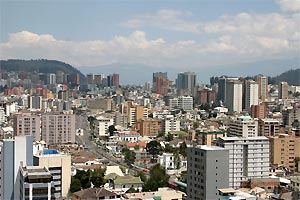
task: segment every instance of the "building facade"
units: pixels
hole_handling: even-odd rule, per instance
[[[14,135],[17,136],[33,135],[33,140],[38,141],[42,140],[41,139],[41,133],[40,129],[41,123],[41,117],[35,114],[29,113],[18,113],[20,114],[15,114],[13,117],[13,121]]]

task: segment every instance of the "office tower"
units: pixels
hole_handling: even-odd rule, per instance
[[[94,74],[87,74],[87,83],[90,84],[94,84]]]
[[[13,116],[13,120],[14,136],[22,136],[29,135],[33,136],[33,140],[35,141],[39,141],[41,140],[40,123],[41,118],[37,115],[32,113],[18,113]]]
[[[250,137],[246,138],[240,137],[224,137],[216,139],[216,145],[224,148],[229,150],[229,187],[236,188],[240,188],[244,182],[254,178],[265,178],[269,177],[269,139],[265,137],[259,136],[261,137]]]
[[[229,173],[229,161],[228,163],[229,155],[229,150],[219,147],[214,146],[198,145],[200,146],[191,147],[187,149],[188,164],[187,171],[187,199],[196,200],[218,199],[218,189],[223,188],[229,188],[229,181],[228,177]]]
[[[68,90],[60,90],[58,93],[57,98],[58,96],[58,100],[59,99],[67,101],[69,98],[69,94]]]
[[[36,155],[34,155],[33,160],[34,167],[35,166],[46,167],[50,172],[53,177],[54,191],[54,197],[56,198],[67,197],[70,188],[71,180],[71,155],[63,154],[60,153],[55,150],[44,150],[40,153]]]
[[[54,85],[56,84],[56,74],[50,73],[51,74],[47,74],[47,84]]]
[[[151,89],[151,83],[149,82],[145,82],[144,89],[146,91],[150,91]]]
[[[178,99],[178,104],[177,108],[180,109],[184,109],[182,110],[188,111],[193,110],[193,97],[189,96],[179,96]]]
[[[283,121],[283,125],[286,127],[292,127],[295,121],[296,121],[300,122],[300,107],[292,107],[294,108],[289,108],[282,110]]]
[[[42,96],[28,96],[28,108],[31,110],[41,110],[42,108]]]
[[[258,86],[259,88],[258,92],[259,98],[260,99],[263,101],[266,101],[264,100],[268,99],[268,77],[262,75],[258,75],[257,77],[256,75],[256,82],[258,82]]]
[[[281,82],[279,85],[279,91],[278,95],[279,94],[278,98],[281,99],[287,99],[288,97],[288,83],[286,82]]]
[[[119,86],[119,74],[115,74],[115,72],[112,76],[112,84],[110,85],[117,87]]]
[[[44,140],[48,145],[51,144],[55,144],[70,143],[68,142],[74,143],[75,141],[75,126],[76,128],[75,121],[75,115],[73,114],[67,114],[56,112],[58,113],[46,113],[42,114],[41,126],[41,130],[42,140]]]
[[[25,167],[20,167],[20,190],[14,192],[19,192],[19,199],[23,200],[42,199],[48,200],[55,199],[53,193],[54,189],[53,184],[53,180],[52,182],[53,177],[48,169],[44,167],[32,166],[23,166]]]
[[[65,83],[64,82],[64,72],[60,71],[59,70],[56,74],[56,83],[61,84]]]
[[[73,85],[79,85],[80,83],[80,74],[78,73],[73,73],[69,75],[69,80],[67,81]]]
[[[196,85],[196,74],[193,72],[185,72],[183,73],[179,73],[176,82],[176,88],[180,90],[184,90],[188,92],[187,93],[188,95],[192,95],[194,94],[194,90]]]
[[[33,165],[33,143],[32,136],[16,136],[15,139],[4,139],[0,143],[0,199],[8,199],[12,200],[15,199],[19,199],[20,183],[20,178],[19,169],[20,165]]]
[[[128,124],[131,126],[137,122],[138,120],[143,119],[147,119],[148,117],[149,109],[143,106],[137,105],[132,105],[132,103],[128,101],[125,109],[126,109],[125,113],[127,114]]]
[[[220,77],[218,80],[218,87],[217,100],[218,102],[216,103],[222,103],[222,105],[225,101],[226,97],[226,77]]]
[[[242,83],[238,81],[233,80],[229,80],[227,81],[226,82],[226,93],[225,104],[228,108],[229,112],[241,112],[242,110]]]
[[[259,119],[259,123],[258,134],[260,136],[267,136],[265,137],[273,136],[277,136],[279,133],[279,129],[280,125],[279,120],[275,119],[266,118],[264,119]]]
[[[104,74],[95,74],[94,77],[94,82],[93,83],[97,85],[102,85],[103,83]]]
[[[249,116],[240,116],[235,120],[231,121],[229,125],[229,136],[246,137],[254,137],[258,136],[258,121],[257,119],[253,119]]]
[[[167,72],[155,72],[157,73],[153,73],[153,90],[154,92],[162,95],[166,95],[168,92],[169,85],[169,81],[167,77]]]
[[[250,80],[247,80],[245,84],[245,109],[248,110],[250,109],[252,105],[258,105],[259,101],[259,93],[258,95],[259,89],[259,84],[254,81]]]
[[[300,157],[300,137],[295,136],[286,134],[282,134],[278,136],[273,136],[269,138],[270,140],[270,162],[275,165],[279,165],[290,168],[295,170],[296,165],[295,160],[296,157]]]
[[[266,109],[266,105],[263,103],[258,104],[260,105],[252,105],[250,109],[250,114],[252,118],[257,118],[261,119],[266,117],[267,113]]]

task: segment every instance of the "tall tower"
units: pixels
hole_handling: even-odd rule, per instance
[[[258,75],[257,77],[256,75],[256,82],[258,82],[258,86],[259,90],[258,91],[259,99],[263,100],[261,101],[266,101],[264,100],[268,99],[268,77],[262,75]]]
[[[228,80],[230,81],[226,81],[226,100],[225,104],[228,108],[229,112],[241,112],[242,110],[242,82],[241,82],[234,80]]]
[[[153,90],[154,92],[162,95],[166,95],[168,93],[169,83],[167,76],[167,72],[155,72],[157,73],[153,73]]]
[[[176,81],[176,85],[177,89],[182,90],[186,90],[188,95],[192,95],[194,92],[195,87],[196,83],[196,74],[193,72],[186,72],[182,73],[179,73]]]
[[[257,82],[250,80],[248,81],[246,81],[245,88],[246,86],[245,95],[245,109],[248,110],[249,110],[252,105],[258,105],[259,101],[258,102],[259,94],[259,84]]]
[[[279,85],[279,94],[278,98],[281,99],[287,99],[288,97],[288,83],[286,82],[281,82]]]

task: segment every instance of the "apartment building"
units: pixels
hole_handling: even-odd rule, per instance
[[[229,125],[229,136],[246,137],[254,137],[258,136],[258,120],[256,119],[254,119],[249,116],[240,116],[235,120],[231,121]]]
[[[32,135],[34,141],[40,141],[41,139],[41,132],[40,128],[41,122],[41,117],[38,115],[31,113],[18,113],[13,116],[13,124],[14,134],[15,136],[19,136]]]
[[[199,200],[214,199],[218,199],[218,189],[223,188],[228,188],[229,186],[228,178],[229,172],[229,164],[228,160],[229,156],[229,150],[220,147],[212,146],[200,145],[198,146],[188,148],[187,153],[188,157],[187,176],[187,199]]]
[[[156,136],[158,135],[159,127],[159,120],[154,119],[150,119],[146,120],[144,119],[140,119],[142,120],[137,121],[136,125],[136,129],[140,131],[138,132],[142,135],[140,136]]]
[[[204,145],[209,145],[209,146],[213,145],[214,141],[218,138],[221,137],[225,137],[225,132],[221,131],[206,131],[202,132],[197,132],[197,139],[199,144]]]
[[[98,130],[99,136],[109,136],[109,134],[108,130],[109,126],[113,125],[114,124],[113,119],[114,118],[109,118],[99,117],[98,119],[97,117],[98,126]]]
[[[294,170],[296,165],[295,160],[296,157],[300,157],[300,137],[295,136],[286,134],[281,134],[278,136],[273,136],[269,138],[270,140],[270,162],[273,164],[282,165],[290,168]]]
[[[180,121],[173,118],[166,118],[163,123],[163,132],[166,134],[170,132],[171,131],[180,131]]]
[[[74,143],[75,141],[76,128],[75,121],[75,115],[73,114],[57,113],[52,112],[54,113],[44,113],[42,116],[42,121],[41,130],[42,140],[44,140],[48,145],[51,144],[70,143],[68,142]]]
[[[244,181],[255,178],[267,178],[269,175],[269,159],[270,155],[269,150],[270,146],[268,137],[259,136],[257,137],[224,137],[216,139],[216,145],[224,148],[229,150],[229,187],[236,188],[241,187]]]
[[[275,119],[267,118],[263,119],[259,119],[258,128],[258,135],[261,136],[267,136],[265,137],[272,136],[277,136],[279,133],[280,124],[279,120]]]

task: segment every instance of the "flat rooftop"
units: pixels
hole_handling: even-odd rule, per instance
[[[198,145],[195,147],[200,149],[207,150],[223,150],[226,149],[221,147],[215,146],[201,145]]]

